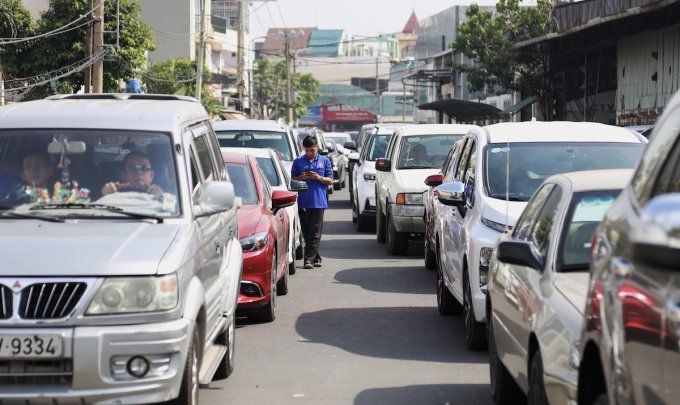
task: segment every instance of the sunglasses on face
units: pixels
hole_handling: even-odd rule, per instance
[[[152,169],[150,165],[135,165],[129,164],[124,166],[125,171],[130,172],[140,172],[145,173],[151,171]]]

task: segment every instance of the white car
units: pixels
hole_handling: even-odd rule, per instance
[[[386,157],[376,160],[376,211],[377,241],[387,244],[388,254],[406,254],[410,238],[420,238],[424,233],[424,217],[423,194],[428,188],[424,183],[426,177],[439,171],[453,144],[468,131],[477,126],[452,124],[435,124],[431,125],[406,125],[395,128],[394,134],[388,147]]]
[[[486,289],[489,261],[498,238],[513,227],[534,192],[546,178],[555,174],[585,170],[633,168],[646,144],[646,139],[636,132],[623,128],[594,123],[556,122],[521,122],[496,124],[472,130],[466,137],[464,144],[460,143],[445,175],[445,183],[437,187],[438,198],[435,202],[435,245],[438,268],[437,302],[440,313],[447,315],[463,312],[465,320],[465,344],[470,349],[486,348]],[[455,206],[454,210],[441,204]]]
[[[353,208],[352,215],[353,222],[356,223],[358,231],[362,232],[367,231],[375,225],[376,204],[375,185],[376,172],[375,165],[375,161],[379,158],[385,157],[388,145],[394,132],[394,127],[376,126],[375,133],[369,133],[366,137],[365,148],[363,148],[357,159],[353,161],[354,166],[352,183],[356,185],[352,191],[354,195],[352,199]]]
[[[278,152],[272,149],[266,148],[261,149],[247,148],[220,148],[225,152],[236,152],[249,154],[255,157],[263,173],[269,182],[272,190],[298,191],[302,185],[306,186],[305,182],[299,182],[290,179],[290,172],[285,168]],[[296,271],[295,264],[295,259],[301,260],[303,247],[299,215],[297,200],[293,205],[286,207],[285,209],[290,221],[288,254],[289,274],[293,275]]]
[[[294,159],[303,153],[296,138],[296,135],[291,128],[281,122],[270,120],[231,120],[212,123],[221,147],[260,148],[271,148],[279,152],[287,172],[289,173]]]
[[[589,280],[589,255],[593,232],[632,175],[632,170],[596,170],[556,175],[548,178],[532,197],[513,232],[501,236],[491,261],[489,273],[487,313],[492,396],[496,404],[504,404],[523,396],[546,398],[548,403],[564,404],[577,402],[578,354]]]

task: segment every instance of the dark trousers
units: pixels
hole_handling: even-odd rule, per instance
[[[323,218],[325,209],[321,208],[300,208],[299,213],[301,224],[301,229],[305,243],[304,254],[304,262],[311,262],[309,263],[321,262],[321,257],[319,253],[319,247],[322,233],[323,223]]]

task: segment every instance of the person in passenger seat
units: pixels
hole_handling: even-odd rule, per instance
[[[153,183],[155,174],[149,158],[146,154],[139,152],[131,152],[125,156],[123,163],[123,169],[121,173],[121,178],[122,182],[110,182],[105,184],[101,191],[102,195],[106,195],[118,192],[142,192],[161,196],[164,192],[161,187]]]
[[[44,189],[49,187],[48,183],[54,171],[49,156],[43,153],[35,152],[27,155],[21,160],[21,172],[20,176],[27,186]]]

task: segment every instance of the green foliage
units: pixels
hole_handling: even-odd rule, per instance
[[[286,117],[286,76],[285,61],[273,61],[267,59],[259,61],[255,64],[253,82],[253,95],[254,101],[260,108],[261,113],[272,119],[277,119],[281,117]],[[295,95],[293,106],[293,113],[295,119],[305,114],[307,109],[319,95],[319,82],[310,74],[293,73],[291,80],[292,89]]]
[[[197,70],[197,63],[186,57],[183,57],[156,63],[148,68],[141,76],[142,80],[145,84],[147,92],[157,94],[169,94],[194,96],[196,87],[195,79]],[[208,112],[213,114],[217,114],[221,112],[221,108],[220,101],[211,94],[208,86],[204,84],[201,94],[201,103]],[[203,76],[203,82],[206,83],[210,78],[210,72],[204,67]]]
[[[35,28],[29,12],[24,6],[21,0],[5,0],[0,3],[3,10],[0,16],[0,37],[5,38],[2,41],[12,42],[10,38],[23,38],[33,36]],[[3,73],[7,74],[10,78],[23,76],[23,72],[22,64],[25,63],[27,50],[30,48],[30,42],[22,42],[20,43],[0,45],[0,55]]]
[[[535,6],[523,6],[521,0],[498,0],[495,13],[481,9],[476,5],[470,6],[466,12],[467,18],[458,28],[458,35],[451,47],[476,62],[474,66],[456,66],[459,70],[467,72],[471,91],[484,91],[488,89],[499,88],[503,91],[515,90],[524,92],[524,96],[535,95],[542,101],[546,101],[549,91],[547,87],[546,72],[547,53],[542,46],[518,49],[513,47],[516,43],[544,35],[551,32],[550,15],[553,5],[552,0],[538,0]]]

